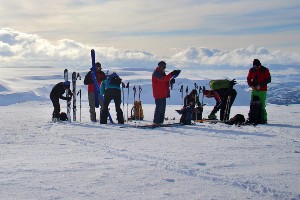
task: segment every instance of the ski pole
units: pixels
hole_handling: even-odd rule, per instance
[[[133,88],[134,96],[134,103],[135,101],[136,89],[135,84]]]
[[[188,90],[189,90],[187,85],[186,90],[186,97],[188,94]],[[187,106],[187,98],[185,103],[186,103]]]
[[[80,100],[80,123],[81,121],[81,88],[77,93],[77,97],[79,94]]]
[[[127,89],[128,87],[127,101],[127,124],[128,122],[128,109],[129,105],[128,107],[129,101],[129,81],[126,86]]]
[[[204,96],[204,92],[206,91],[205,86],[203,86],[202,95],[202,106],[204,106],[203,102]]]
[[[123,107],[123,111],[124,111],[124,93],[125,84],[126,83],[122,82],[122,97]],[[123,118],[124,120],[125,116],[124,112],[123,113]]]
[[[183,93],[183,85],[181,85],[180,90],[182,99],[182,103],[184,106]]]
[[[138,114],[139,113],[138,119],[141,120],[141,107],[139,106]],[[140,97],[142,90],[141,86],[139,86],[139,102],[141,103]]]

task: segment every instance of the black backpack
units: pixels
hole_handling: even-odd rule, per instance
[[[61,112],[60,115],[60,120],[63,121],[68,121],[68,118],[66,113],[65,112]]]
[[[107,84],[116,85],[120,85],[122,81],[122,80],[117,73],[113,72],[112,74],[107,76]]]
[[[248,115],[249,117],[248,122],[250,123],[257,124],[261,124],[263,122],[262,117],[262,104],[258,96],[253,96],[253,98],[250,103],[250,110]]]
[[[237,114],[227,122],[226,123],[226,124],[233,125],[241,125],[245,123],[245,119],[244,115],[240,114]]]
[[[193,106],[189,106],[185,107],[182,111],[182,115],[180,119],[180,122],[181,124],[190,125],[192,124],[191,120],[192,116]]]

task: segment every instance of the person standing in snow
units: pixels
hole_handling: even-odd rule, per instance
[[[247,82],[249,86],[252,90],[251,95],[251,100],[253,100],[253,97],[256,96],[258,97],[262,105],[262,123],[267,123],[267,117],[266,104],[267,88],[267,84],[271,83],[271,76],[268,68],[265,67],[261,65],[261,63],[258,59],[254,59],[253,62],[253,67],[249,70],[247,78]]]
[[[105,80],[101,82],[100,89],[100,95],[104,96],[103,109],[101,110],[101,114],[100,123],[103,124],[107,124],[107,119],[109,110],[108,109],[109,103],[110,105],[111,100],[114,100],[118,123],[120,124],[124,124],[124,121],[123,112],[121,108],[121,101],[122,103],[121,96],[121,87],[120,87],[122,80],[115,72],[112,74],[107,76]]]
[[[96,118],[95,101],[95,93],[94,82],[91,74],[92,70],[91,68],[90,70],[86,75],[84,80],[84,84],[87,85],[88,85],[88,96],[89,104],[90,110],[89,108],[90,115],[90,119],[92,122],[96,122]],[[101,64],[98,61],[96,64],[95,62],[96,72],[96,76],[98,84],[99,87],[101,83],[105,78],[105,74],[102,70]],[[99,95],[98,97],[101,109],[100,108],[100,113],[103,106],[103,103],[101,98],[100,97],[99,93],[97,94]]]
[[[179,76],[180,70],[175,70],[170,73],[167,76],[165,72],[166,67],[166,63],[163,61],[158,62],[158,66],[154,71],[152,75],[152,84],[153,96],[155,100],[156,107],[155,108],[153,123],[159,125],[159,124],[163,124],[165,115],[166,105],[166,98],[170,97],[170,81],[174,75],[174,77]]]
[[[70,81],[66,81],[64,82],[60,82],[54,86],[50,93],[50,98],[53,104],[54,110],[52,115],[52,119],[55,120],[59,120],[60,118],[60,106],[59,99],[61,99],[69,101],[71,100],[73,94],[72,93],[70,89]],[[71,96],[69,97],[64,97],[63,95],[68,88],[68,94]]]

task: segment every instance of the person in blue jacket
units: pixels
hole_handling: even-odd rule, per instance
[[[102,82],[100,86],[100,93],[104,98],[103,107],[101,111],[100,122],[102,124],[107,124],[108,112],[108,107],[112,99],[114,101],[117,115],[117,119],[119,124],[124,124],[124,121],[123,112],[121,108],[121,102],[122,104],[121,95],[121,89],[120,85],[122,81],[122,80],[114,71],[114,73],[110,75],[103,81]]]

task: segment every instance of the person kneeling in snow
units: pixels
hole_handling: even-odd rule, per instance
[[[59,120],[60,118],[60,106],[59,99],[61,99],[69,101],[71,100],[73,94],[72,93],[70,89],[70,81],[65,81],[67,82],[60,82],[54,86],[50,94],[50,98],[53,104],[54,110],[52,115],[52,119],[55,120]],[[63,95],[67,89],[68,91],[69,97],[64,97]]]

